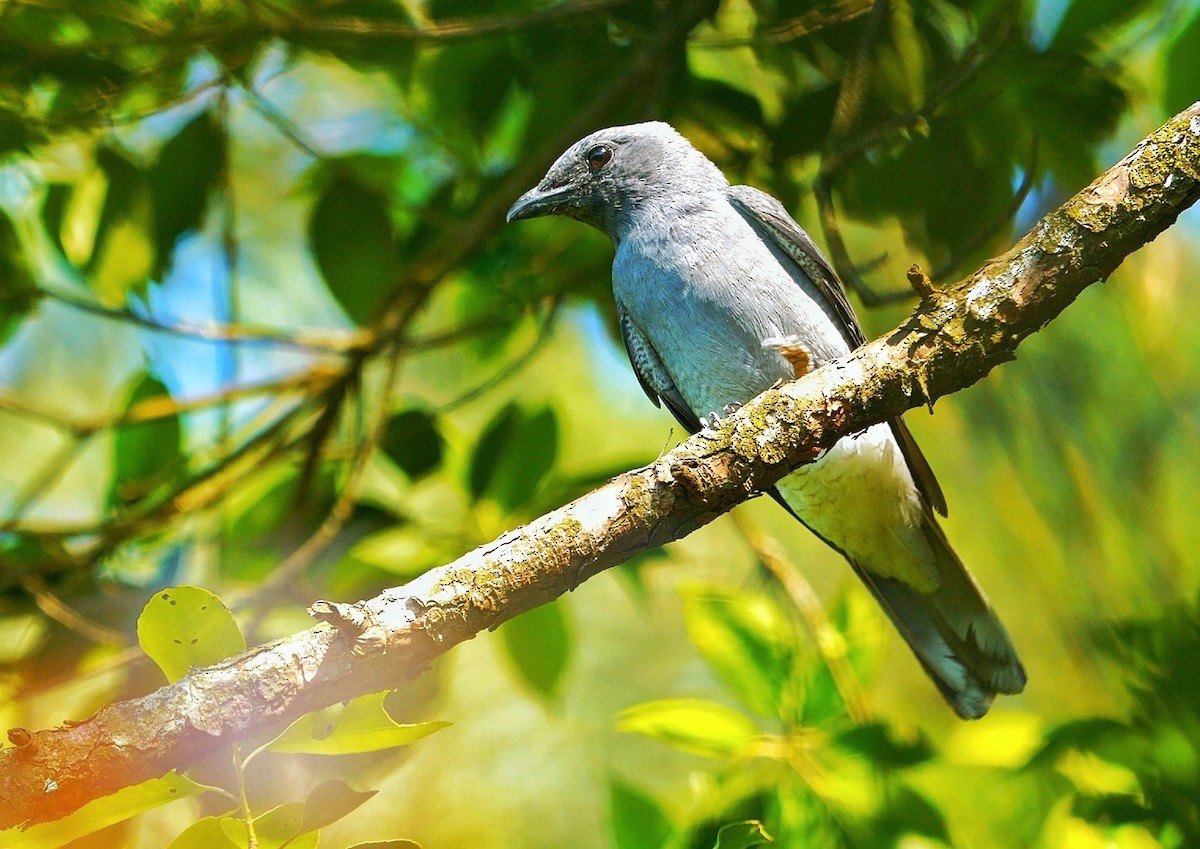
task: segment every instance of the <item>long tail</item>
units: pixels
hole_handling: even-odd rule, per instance
[[[927,672],[959,716],[968,720],[983,717],[997,693],[1015,694],[1023,691],[1026,681],[1025,671],[1005,629],[969,572],[953,550],[932,515],[927,515],[922,530],[936,557],[937,587],[931,592],[922,592],[896,579],[875,574],[867,565],[850,560],[852,566],[886,611]]]

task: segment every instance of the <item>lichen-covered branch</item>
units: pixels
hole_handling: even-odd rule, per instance
[[[318,604],[314,610],[325,622],[308,631],[250,650],[143,697],[108,706],[86,721],[40,732],[9,731],[12,747],[0,752],[0,828],[59,817],[96,797],[175,768],[183,768],[238,739],[265,734],[312,710],[412,678],[449,648],[580,585],[582,581],[640,551],[684,536],[777,480],[845,435],[972,384],[1012,356],[1019,342],[1057,316],[1085,287],[1108,276],[1126,256],[1159,234],[1200,197],[1200,102],[1172,119],[1105,174],[1045,219],[1009,251],[950,289],[937,292],[919,272],[911,275],[923,298],[914,313],[891,333],[795,383],[766,392],[714,430],[705,430],[650,466],[622,475],[601,488],[438,569],[359,605]]]

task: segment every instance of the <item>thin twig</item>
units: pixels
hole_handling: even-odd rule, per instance
[[[538,353],[544,346],[548,340],[561,304],[561,297],[557,296],[552,298],[546,314],[539,326],[535,337],[525,351],[499,368],[492,376],[462,392],[449,401],[438,407],[438,413],[444,414],[473,401],[496,387],[502,382],[516,376]]]
[[[93,642],[103,644],[128,644],[129,640],[124,633],[93,622],[73,609],[52,592],[39,574],[28,572],[21,575],[19,579],[20,586],[34,599],[36,605],[45,615],[69,630]]]
[[[43,294],[75,309],[107,319],[131,324],[155,331],[189,338],[196,341],[220,344],[233,343],[294,348],[304,351],[348,355],[370,348],[375,342],[375,335],[369,330],[316,330],[301,328],[282,330],[235,323],[207,322],[170,322],[124,310],[114,309],[58,291],[38,290]]]

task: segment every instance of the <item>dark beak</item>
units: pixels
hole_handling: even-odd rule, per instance
[[[528,219],[556,213],[571,200],[574,187],[569,185],[544,190],[540,185],[522,195],[512,206],[509,210],[506,217],[507,222]]]

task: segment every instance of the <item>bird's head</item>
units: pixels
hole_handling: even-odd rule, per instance
[[[509,210],[506,220],[513,221],[554,214],[576,218],[619,240],[639,211],[658,201],[683,199],[694,193],[728,186],[720,170],[669,125],[660,121],[599,130],[576,142],[559,157],[536,187],[522,195]]]

